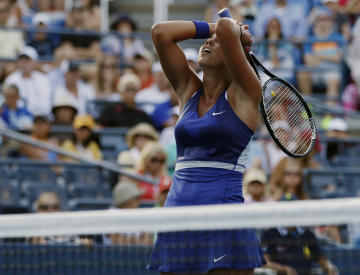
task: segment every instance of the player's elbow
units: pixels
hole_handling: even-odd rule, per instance
[[[164,22],[161,22],[154,24],[151,29],[151,33],[153,41],[155,42],[163,40],[166,36],[166,26]]]

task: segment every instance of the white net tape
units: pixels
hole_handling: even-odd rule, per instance
[[[283,202],[275,202],[252,204],[239,204],[195,206],[162,208],[146,208],[130,210],[110,210],[54,213],[50,214],[20,214],[0,216],[0,238],[31,236],[42,236],[80,234],[113,233],[131,231],[163,232],[170,231],[254,228],[260,228],[284,226],[301,226],[360,223],[360,198],[344,198],[342,199],[312,200]]]

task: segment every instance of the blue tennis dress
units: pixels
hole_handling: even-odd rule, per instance
[[[239,203],[245,202],[242,195],[242,179],[249,145],[254,132],[234,113],[226,98],[227,94],[225,90],[210,110],[200,118],[198,114],[198,104],[202,91],[201,87],[186,104],[175,127],[175,135],[177,143],[177,160],[173,177],[173,182],[165,203],[165,207],[214,204]],[[183,231],[179,232],[159,233],[155,246],[152,253],[148,269],[180,274],[185,273],[206,273],[210,270],[219,268],[238,269],[248,269],[262,266],[265,262],[254,230],[240,230]]]

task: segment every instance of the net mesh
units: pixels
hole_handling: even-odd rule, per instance
[[[263,107],[267,117],[268,122],[275,136],[284,147],[290,152],[296,155],[305,155],[311,147],[314,139],[314,131],[313,126],[305,109],[303,103],[297,95],[286,85],[281,81],[273,79],[265,83],[263,95]]]
[[[123,209],[35,214],[0,215],[0,274],[160,274],[155,270],[146,270],[155,240],[165,237],[173,240],[160,248],[174,252],[173,257],[153,259],[153,264],[168,264],[178,266],[197,265],[202,262],[211,262],[211,267],[217,264],[236,263],[250,260],[254,255],[251,251],[258,246],[272,261],[291,266],[301,274],[329,274],[322,270],[321,259],[325,258],[338,270],[339,274],[360,274],[360,199],[336,199],[221,205],[195,206],[164,208]],[[251,228],[261,245],[250,242],[248,237],[243,239],[236,237],[239,232],[249,234]],[[263,266],[255,269],[255,274],[277,274],[274,268]],[[246,251],[241,253],[236,252],[238,246],[247,246]],[[229,253],[223,253],[224,246]],[[339,234],[339,240],[333,236]]]

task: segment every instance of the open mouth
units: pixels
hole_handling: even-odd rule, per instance
[[[208,48],[204,48],[202,51],[202,53],[211,53],[211,52]]]

